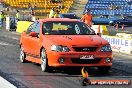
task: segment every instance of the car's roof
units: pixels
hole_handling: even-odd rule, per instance
[[[40,19],[39,21],[43,22],[50,21],[68,21],[73,22],[74,21],[79,22],[79,20],[66,18],[47,18],[45,19]]]

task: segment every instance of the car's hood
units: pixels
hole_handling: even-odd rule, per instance
[[[60,45],[71,46],[99,46],[103,44],[108,44],[108,42],[104,39],[100,37],[97,35],[48,35],[47,37],[46,35],[46,40],[50,41],[52,44]]]

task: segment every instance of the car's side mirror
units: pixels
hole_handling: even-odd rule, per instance
[[[38,33],[34,32],[30,32],[29,35],[30,36],[34,37],[38,37]]]
[[[101,37],[101,33],[97,33],[97,35]]]

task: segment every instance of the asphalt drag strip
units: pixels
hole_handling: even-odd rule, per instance
[[[26,87],[26,86],[12,77],[9,74],[5,73],[0,70],[0,76],[2,76],[3,78],[0,77],[0,87],[2,87],[2,88],[28,88],[28,87]],[[3,84],[1,85],[2,82],[4,82],[5,84]],[[8,84],[6,84],[7,82]],[[3,78],[5,78],[3,79]],[[6,79],[4,80],[4,79]],[[6,81],[6,80],[8,80]],[[8,82],[7,81],[8,81]],[[10,83],[9,82],[10,82]],[[2,86],[3,85],[3,86]]]

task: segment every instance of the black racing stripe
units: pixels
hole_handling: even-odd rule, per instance
[[[29,54],[31,53],[26,53],[26,55],[34,58],[40,58],[40,56],[39,55]]]

